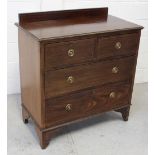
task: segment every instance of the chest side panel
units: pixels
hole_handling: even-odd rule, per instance
[[[20,71],[21,85],[21,89],[22,103],[23,105],[28,111],[39,126],[41,127],[43,126],[42,117],[42,91],[41,86],[42,88],[41,82],[42,78],[41,77],[41,63],[40,44],[29,35],[23,31],[19,29],[19,47],[20,67]]]

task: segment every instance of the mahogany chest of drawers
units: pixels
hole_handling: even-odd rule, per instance
[[[123,119],[127,122],[130,108],[138,51],[141,31],[142,27],[110,15],[108,15],[108,8],[99,8],[97,9],[89,9],[71,10],[31,13],[19,14],[19,23],[18,23],[19,41],[20,71],[21,81],[22,111],[23,121],[27,123],[30,116],[35,124],[37,133],[39,137],[41,147],[45,149],[48,144],[51,136],[62,127],[89,117],[108,111],[113,111],[121,112]]]

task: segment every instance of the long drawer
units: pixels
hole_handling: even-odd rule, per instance
[[[125,58],[107,61],[95,63],[87,65],[83,65],[75,67],[72,67],[54,71],[50,71],[45,73],[45,95],[46,99],[75,91],[80,90],[87,88],[91,88],[91,87],[100,85],[108,83],[122,81],[130,79],[132,76],[134,68],[134,65],[136,57],[129,57]]]
[[[77,93],[66,95],[62,97],[46,100],[45,119],[46,125],[47,127],[55,125],[57,125],[68,122],[91,115],[104,112],[104,111],[108,111],[123,106],[121,107],[128,105],[129,98],[130,92],[130,85],[128,84],[112,84],[110,85],[105,85],[101,87],[99,87],[95,89],[84,91],[79,92],[81,93]]]

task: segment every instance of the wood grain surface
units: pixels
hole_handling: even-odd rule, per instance
[[[22,104],[26,107],[33,117],[37,123],[40,127],[43,127],[44,122],[42,122],[42,110],[45,110],[43,109],[42,108],[42,85],[41,77],[42,79],[41,70],[40,50],[40,46],[39,42],[38,42],[23,31],[19,29],[19,52],[20,64],[20,68],[21,88],[21,92]],[[33,50],[33,54],[32,52]]]
[[[59,125],[59,124],[75,120],[84,117],[98,113],[99,113],[113,109],[120,106],[127,105],[128,103],[129,96],[130,90],[129,92],[130,85],[126,84],[115,84],[113,85],[103,86],[98,88],[86,91],[81,91],[80,93],[76,93],[62,97],[57,98],[49,100],[46,101],[47,106],[46,107],[46,126],[49,127],[55,125]],[[65,109],[68,104],[72,105],[71,106],[71,110],[69,112]],[[114,98],[110,98],[110,94],[113,92],[115,94]]]
[[[67,42],[63,42],[51,44],[47,44],[45,48],[45,70],[47,71],[53,69],[51,68],[60,67],[64,67],[68,65],[77,64],[79,64],[85,62],[90,61],[93,59],[93,55],[95,48],[95,38],[91,38],[93,39],[84,39],[73,41]],[[68,52],[70,51],[68,50],[73,50],[73,56],[69,56]]]
[[[94,86],[100,85],[113,82],[116,82],[128,80],[132,78],[135,59],[134,55],[130,57],[108,61],[102,61],[97,63],[93,63],[88,65],[83,65],[76,67],[72,67],[58,70],[54,71],[50,71],[45,73],[45,95],[46,99],[57,96],[74,91],[80,90],[81,89],[90,88]],[[70,84],[67,80],[70,75],[74,78],[74,82]],[[112,73],[112,69],[116,66],[119,70],[118,73]]]

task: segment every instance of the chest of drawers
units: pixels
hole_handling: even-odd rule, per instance
[[[19,36],[19,47],[20,69],[21,85],[22,111],[23,121],[27,124],[30,117],[31,117],[36,127],[36,131],[39,137],[41,147],[45,149],[50,140],[51,136],[55,133],[62,127],[101,113],[114,110],[121,113],[124,120],[127,121],[128,119],[135,73],[139,45],[141,30],[143,27],[123,20],[108,14],[108,8],[100,8],[96,9],[87,9],[45,12],[29,13],[19,14],[19,23],[17,23]]]

